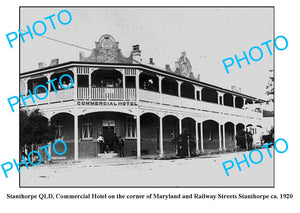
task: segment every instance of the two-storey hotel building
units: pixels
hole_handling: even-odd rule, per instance
[[[173,138],[186,131],[189,135],[190,143],[196,154],[211,151],[220,151],[233,150],[237,148],[235,136],[239,130],[249,127],[254,135],[262,124],[262,111],[257,107],[263,100],[235,91],[230,90],[206,83],[201,81],[193,75],[191,64],[184,51],[175,63],[176,70],[171,70],[168,65],[163,69],[157,68],[151,59],[149,64],[141,63],[141,52],[138,45],[134,45],[130,57],[125,57],[122,53],[118,44],[112,36],[106,34],[100,38],[90,56],[86,57],[81,52],[79,61],[73,61],[59,64],[57,60],[53,60],[50,66],[44,66],[41,62],[38,69],[20,74],[20,84],[21,92],[24,96],[28,95],[28,90],[33,91],[37,85],[45,85],[48,89],[49,93],[46,99],[33,102],[30,98],[26,99],[27,109],[39,108],[48,120],[56,124],[56,138],[64,140],[68,148],[65,157],[75,159],[98,156],[99,151],[98,136],[102,133],[105,141],[110,144],[110,149],[116,151],[116,145],[111,142],[114,134],[125,138],[125,155],[136,155],[139,159],[142,155],[153,154],[163,156],[167,153],[176,153],[175,146],[172,142]],[[54,81],[57,92],[56,94],[52,85],[45,83],[54,79],[58,79],[65,74],[72,76],[74,83],[71,89],[64,89],[60,86],[58,81]],[[70,86],[70,79],[64,78],[63,83]],[[36,93],[45,93],[45,90],[38,88]]]

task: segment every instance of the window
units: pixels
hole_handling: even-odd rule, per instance
[[[209,141],[212,141],[212,129],[210,127],[209,132]]]
[[[175,139],[175,128],[173,128],[175,127],[171,128],[170,137],[170,139]]]
[[[92,128],[92,124],[90,123],[86,123],[88,124],[83,124],[82,127],[82,139],[92,139],[92,132],[93,134]]]
[[[59,119],[56,124],[57,126],[55,133],[55,139],[59,139],[63,140],[63,126],[61,121]]]
[[[35,91],[35,88],[40,85],[42,85],[46,87],[47,88],[48,88],[47,84],[42,84],[33,82],[33,84],[32,82],[33,87],[32,91]],[[39,87],[36,89],[36,93],[38,94],[45,93],[46,92],[44,88],[43,87]]]
[[[125,133],[126,131],[125,136],[127,138],[135,138],[136,136],[136,125],[135,120],[131,117],[126,117],[125,120]]]

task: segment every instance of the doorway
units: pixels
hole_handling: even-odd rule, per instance
[[[115,147],[115,144],[113,144],[114,128],[114,126],[103,126],[103,135],[105,143],[106,149],[106,151],[114,151]]]

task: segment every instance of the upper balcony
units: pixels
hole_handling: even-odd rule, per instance
[[[31,98],[26,99],[26,106],[56,103],[74,100],[105,101],[137,101],[137,104],[141,103],[158,104],[162,106],[171,106],[211,113],[221,113],[225,115],[232,115],[246,117],[257,117],[261,112],[255,103],[259,103],[258,100],[237,93],[215,88],[213,86],[197,84],[173,77],[160,75],[149,72],[136,69],[118,69],[112,68],[90,69],[75,68],[58,72],[54,72],[44,76],[29,78],[21,84],[21,93],[25,96],[24,91],[34,91],[41,97],[46,97],[45,90],[41,87],[35,91],[37,85],[43,85],[48,88],[49,93],[47,98],[40,100],[35,99],[35,104]],[[45,83],[49,81],[62,78],[60,77],[65,74],[69,75],[75,80],[71,89],[63,89],[60,84],[67,86],[71,84],[70,79],[64,77],[59,81],[53,81],[53,85]],[[256,107],[248,107],[252,105]]]

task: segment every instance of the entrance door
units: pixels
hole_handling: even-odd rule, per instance
[[[103,126],[103,135],[106,147],[107,145],[109,150],[105,150],[108,151],[113,151],[114,149],[113,139],[114,131],[114,126]]]

